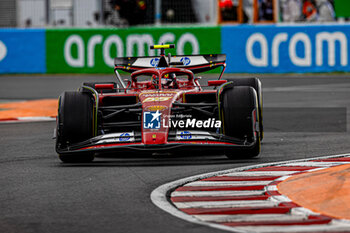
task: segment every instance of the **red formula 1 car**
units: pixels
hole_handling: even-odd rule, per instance
[[[99,153],[105,153],[117,155],[123,152],[174,153],[181,151],[199,151],[207,153],[226,154],[228,158],[256,157],[259,153],[263,136],[261,82],[255,78],[230,78],[225,80],[221,80],[226,64],[226,56],[222,54],[178,56],[165,56],[165,49],[174,47],[174,45],[154,45],[150,49],[161,49],[160,57],[128,57],[115,59],[115,71],[117,78],[117,82],[106,82],[84,83],[77,92],[64,92],[59,98],[59,104],[56,133],[56,150],[62,162],[88,162],[93,160],[95,155]],[[194,74],[222,67],[221,74],[217,80],[209,80],[206,85],[201,86]],[[131,79],[124,82],[117,71],[120,70],[131,73]]]

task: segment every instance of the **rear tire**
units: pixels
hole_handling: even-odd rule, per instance
[[[88,153],[80,154],[60,154],[61,149],[71,145],[77,143],[87,140],[93,136],[93,101],[92,97],[88,93],[80,92],[64,92],[59,99],[59,105],[57,122],[56,139],[56,149],[62,162],[91,162],[93,159],[93,154]]]
[[[257,93],[258,103],[258,108],[259,113],[258,115],[259,117],[258,122],[259,120],[259,125],[260,139],[262,140],[264,135],[263,126],[263,103],[262,94],[261,83],[259,79],[257,78],[226,78],[226,80],[231,81],[233,82],[234,86],[249,86],[254,88]]]
[[[257,139],[255,144],[253,147],[244,149],[234,149],[225,151],[226,156],[230,159],[245,158],[250,158],[255,157],[259,155],[261,146],[260,141],[260,136],[257,132],[256,134],[254,124],[252,117],[254,117],[252,113],[258,110],[257,98],[257,94],[255,90],[251,87],[245,86],[234,86],[234,87],[223,92],[222,103],[223,104],[224,134],[228,136],[252,142],[254,141],[255,133]],[[255,112],[255,117],[257,117],[257,112]]]

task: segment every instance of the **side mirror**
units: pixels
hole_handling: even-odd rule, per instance
[[[200,87],[199,80],[203,78],[199,76],[200,77],[198,77],[194,79],[194,83],[196,86]]]
[[[203,78],[200,76],[198,78],[197,76],[194,80],[194,82],[197,82]]]
[[[128,79],[124,79],[123,81],[127,84],[126,88],[129,88],[131,85],[131,81]]]
[[[227,80],[208,80],[208,86],[219,86],[227,82]]]

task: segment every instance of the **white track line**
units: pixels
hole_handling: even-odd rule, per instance
[[[303,207],[295,207],[297,208],[292,208],[291,210],[291,214],[294,215],[304,214],[308,215],[312,215],[316,216],[321,214],[312,211]]]
[[[0,119],[0,124],[2,123],[6,124],[7,123],[20,123],[37,122],[55,121],[56,121],[56,117],[17,117],[19,118],[15,118],[6,120],[7,119],[3,120]]]
[[[346,164],[350,164],[347,162],[300,162],[298,163],[292,163],[287,165],[292,166],[302,166],[319,167],[329,167],[342,165]]]
[[[234,172],[228,173],[224,175],[220,175],[223,176],[284,176],[293,174],[301,172],[299,171],[247,171],[245,172]]]
[[[263,195],[265,192],[265,190],[260,190],[262,191],[180,191],[182,192],[176,191],[171,193],[171,197],[181,197],[188,196],[192,197],[211,196],[240,196],[259,195]]]
[[[277,191],[278,190],[276,185],[269,185],[271,186],[267,186],[266,185],[265,190],[270,191]]]
[[[255,214],[249,215],[245,214],[247,215],[193,215],[197,218],[202,221],[219,222],[217,223],[224,222],[245,222],[264,221],[276,221],[288,221],[303,220],[307,219],[307,215],[296,215],[274,214]]]
[[[324,225],[326,224],[322,224],[318,225],[296,226],[252,226],[238,227],[234,227],[235,230],[247,232],[254,232],[265,233],[278,232],[287,233],[292,232],[290,233],[305,232],[314,232],[312,233],[319,232],[349,232],[350,230],[349,225],[347,224],[332,224]]]
[[[255,200],[257,201],[213,201],[193,202],[174,202],[174,205],[178,208],[229,208],[248,207],[252,206],[257,207],[273,207],[278,206],[279,202],[273,201],[259,200]]]
[[[290,177],[292,176],[283,176],[278,178],[274,181],[283,181],[289,178]]]
[[[242,186],[254,186],[267,185],[272,182],[270,181],[195,181],[197,182],[192,182],[188,184],[184,185],[185,186],[208,187],[206,186],[225,186],[229,187]]]
[[[291,200],[287,197],[283,195],[273,195],[275,196],[271,196],[270,199],[271,201],[282,202],[292,202],[292,200]]]

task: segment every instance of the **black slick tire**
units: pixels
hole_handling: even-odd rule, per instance
[[[258,112],[259,120],[258,118],[259,124],[260,140],[262,140],[264,136],[263,125],[263,104],[262,89],[260,80],[257,78],[238,78],[232,77],[234,78],[226,78],[227,81],[232,81],[235,87],[236,86],[249,86],[254,88],[257,93],[258,105]]]
[[[90,162],[94,159],[94,155],[91,153],[60,153],[61,149],[77,143],[85,141],[93,136],[93,101],[92,97],[88,93],[80,92],[64,92],[59,99],[59,105],[57,122],[56,139],[56,149],[62,162]]]
[[[250,158],[258,156],[260,152],[261,145],[260,140],[260,136],[255,130],[254,122],[252,118],[257,116],[258,103],[257,102],[257,94],[255,90],[251,87],[245,86],[234,86],[234,87],[223,92],[222,100],[223,118],[224,121],[223,126],[224,134],[231,137],[247,141],[248,142],[254,142],[254,137],[256,137],[256,143],[252,147],[248,148],[240,149],[234,148],[225,150],[226,156],[230,159],[246,158]],[[255,116],[252,114],[255,113]]]

